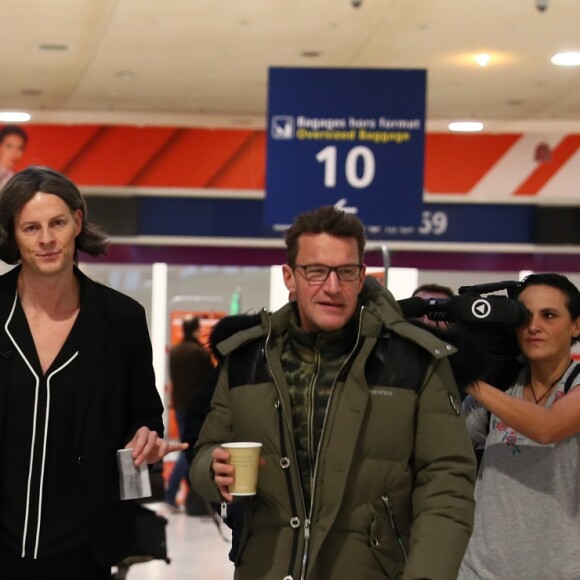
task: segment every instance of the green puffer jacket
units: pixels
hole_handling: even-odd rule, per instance
[[[362,303],[356,345],[348,362],[348,374],[336,383],[330,398],[315,469],[311,506],[304,505],[292,434],[292,416],[285,376],[281,364],[281,351],[292,310],[291,304],[272,314],[263,313],[261,325],[237,333],[218,346],[226,358],[212,402],[212,409],[202,428],[191,470],[192,486],[210,502],[222,500],[213,481],[211,449],[225,441],[260,441],[265,462],[260,469],[257,495],[251,499],[235,499],[235,511],[243,515],[236,525],[235,580],[353,580],[406,579],[455,580],[473,526],[475,461],[463,417],[459,415],[459,396],[447,357],[456,349],[404,320],[390,293],[373,280],[367,280],[361,296]]]

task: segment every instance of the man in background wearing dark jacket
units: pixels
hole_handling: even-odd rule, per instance
[[[169,371],[171,383],[172,402],[178,425],[180,437],[184,441],[184,425],[187,413],[206,382],[213,369],[210,353],[200,342],[200,320],[196,317],[184,319],[182,324],[183,338],[180,343],[171,348],[169,355]],[[171,507],[176,507],[176,497],[179,491],[182,480],[186,480],[189,486],[187,477],[189,469],[187,458],[184,452],[180,452],[168,481],[165,500]]]
[[[359,219],[329,206],[299,216],[286,234],[287,262],[283,267],[284,282],[293,300],[274,313],[263,312],[260,322],[225,339],[218,346],[224,360],[209,413],[201,431],[191,471],[192,485],[210,502],[233,502],[230,490],[236,475],[221,444],[230,441],[257,441],[263,444],[257,495],[233,501],[235,580],[351,580],[418,579],[445,580],[455,579],[473,527],[475,460],[459,405],[459,395],[448,359],[456,348],[406,321],[391,294],[373,278],[365,279],[363,226]]]

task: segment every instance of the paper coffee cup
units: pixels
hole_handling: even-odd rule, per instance
[[[234,442],[221,444],[230,454],[230,459],[229,463],[235,466],[234,483],[229,489],[232,496],[246,496],[255,495],[258,475],[260,453],[262,444],[258,442]]]

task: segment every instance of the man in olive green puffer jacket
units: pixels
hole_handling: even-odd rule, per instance
[[[229,488],[236,477],[227,452],[219,446],[225,441],[260,441],[263,447],[257,494],[253,498],[236,499],[232,504],[235,552],[235,580],[377,580],[385,578],[455,580],[471,532],[473,513],[474,455],[459,408],[459,396],[447,357],[456,349],[403,319],[391,294],[374,280],[364,279],[364,229],[359,219],[330,207],[300,215],[287,233],[288,261],[283,268],[285,282],[293,300],[274,314],[263,313],[259,324],[236,333],[218,346],[225,359],[212,402],[212,409],[202,428],[191,470],[192,486],[210,502],[233,501]]]

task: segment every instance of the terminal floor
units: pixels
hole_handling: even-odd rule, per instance
[[[234,569],[227,556],[230,546],[230,530],[222,524],[221,528],[226,539],[222,538],[213,519],[209,517],[188,516],[183,510],[175,513],[164,503],[154,503],[147,506],[168,519],[166,530],[168,557],[172,560],[169,564],[160,560],[156,560],[135,564],[130,567],[127,576],[127,580],[232,580]]]

